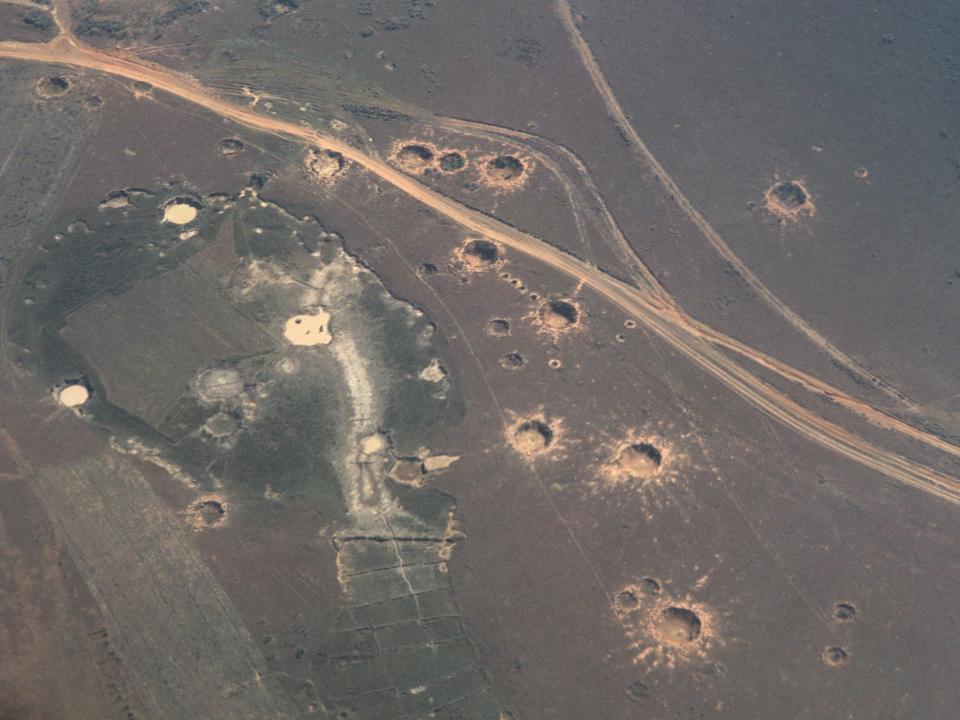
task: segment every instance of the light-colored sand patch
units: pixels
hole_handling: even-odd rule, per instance
[[[199,484],[193,477],[179,466],[165,459],[159,449],[148,446],[133,438],[119,438],[114,436],[109,439],[110,448],[121,454],[137,457],[160,468],[187,487],[194,488]],[[216,485],[220,486],[220,482],[215,476],[213,479]]]
[[[89,390],[84,386],[80,384],[67,385],[59,391],[58,398],[61,404],[67,407],[78,407],[86,403],[89,398]]]
[[[338,176],[342,174],[346,166],[346,162],[342,154],[329,150],[314,148],[309,148],[304,158],[304,166],[307,173],[313,180],[325,184],[329,184],[335,181]]]
[[[459,522],[455,516],[454,511],[449,511],[444,536],[446,543],[440,551],[439,555],[441,559],[446,560],[450,559],[457,543],[462,542],[466,540],[466,536],[460,528]]]
[[[284,358],[278,362],[276,368],[282,373],[286,375],[293,375],[298,371],[299,365],[293,358]]]
[[[426,381],[436,383],[443,382],[447,377],[447,372],[438,359],[434,358],[427,366],[420,371],[419,378]]]
[[[128,207],[131,205],[130,195],[124,190],[120,190],[111,193],[102,201],[100,202],[99,207],[106,210],[113,209],[120,209]]]
[[[422,462],[424,469],[428,473],[437,472],[447,469],[460,459],[460,456],[454,455],[444,455],[431,455],[424,458]]]
[[[163,222],[171,224],[182,225],[192,222],[197,216],[198,212],[196,207],[190,203],[176,202],[168,205],[164,209]]]
[[[396,458],[390,470],[390,477],[396,482],[416,487],[422,487],[424,483],[424,475],[431,473],[440,472],[447,469],[460,459],[460,456],[443,454],[433,455],[429,448],[423,447],[418,450],[416,456]]]
[[[361,439],[360,444],[361,452],[366,455],[373,455],[385,451],[389,446],[389,441],[386,435],[378,432],[367,436]]]
[[[329,344],[333,338],[329,330],[330,314],[321,308],[314,314],[305,314],[293,316],[286,322],[284,336],[291,344],[299,346],[312,346]]]

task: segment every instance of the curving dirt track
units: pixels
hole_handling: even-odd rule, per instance
[[[779,299],[733,251],[720,235],[686,197],[674,179],[650,151],[628,119],[588,45],[578,29],[570,3],[566,0],[556,0],[556,11],[583,65],[613,120],[623,132],[639,162],[661,182],[681,210],[703,235],[718,254],[734,268],[753,291],[798,331],[845,369],[876,387],[907,410],[916,412],[920,407],[902,392],[862,367],[819,333]]]
[[[888,415],[840,391],[700,324],[656,292],[644,292],[533,236],[468,207],[428,187],[376,157],[310,127],[263,115],[215,96],[193,78],[130,56],[97,50],[81,45],[64,29],[64,2],[56,4],[55,15],[62,33],[47,44],[0,42],[0,57],[24,61],[71,65],[147,83],[247,127],[337,152],[437,212],[473,232],[481,233],[561,272],[593,290],[631,316],[754,406],[806,437],[880,473],[960,506],[960,481],[874,445],[834,423],[824,420],[746,370],[720,351],[715,345],[729,347],[758,363],[790,374],[810,389],[820,392],[878,427],[897,432],[959,458],[960,448]],[[810,338],[830,353],[832,347],[816,334]],[[561,10],[569,11],[569,5],[561,1]]]

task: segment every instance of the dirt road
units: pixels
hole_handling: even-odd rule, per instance
[[[426,186],[385,162],[319,130],[243,108],[213,94],[193,78],[130,56],[92,49],[77,42],[68,32],[47,44],[0,42],[0,57],[30,62],[65,64],[144,82],[250,128],[334,151],[468,230],[484,235],[563,273],[606,298],[753,405],[804,436],[878,472],[960,506],[960,481],[876,446],[841,427],[819,417],[733,361],[715,346],[723,343],[762,365],[771,363],[771,359],[696,322],[673,304],[664,304],[657,294],[641,291],[531,235],[466,206]],[[809,388],[828,397],[875,425],[904,435],[959,458],[960,448],[884,413],[812,377],[791,368],[794,378],[805,378]]]

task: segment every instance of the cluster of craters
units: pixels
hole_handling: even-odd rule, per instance
[[[249,420],[253,414],[253,409],[256,403],[254,389],[248,386],[238,370],[228,367],[215,367],[204,370],[197,375],[193,382],[193,390],[203,406],[211,408],[214,412],[208,416],[202,427],[203,433],[216,441],[229,445],[231,440],[240,429],[245,419]]]
[[[409,174],[420,175],[435,173],[445,175],[459,174],[471,166],[476,169],[476,183],[498,190],[505,190],[517,188],[525,182],[532,169],[533,163],[528,157],[509,153],[478,156],[471,161],[466,153],[456,149],[442,149],[429,142],[418,140],[405,140],[395,144],[390,155],[392,163]]]
[[[850,658],[849,650],[845,646],[838,644],[827,646],[821,655],[822,662],[829,667],[837,668],[846,665]],[[835,623],[847,625],[853,623],[857,618],[857,611],[854,605],[849,602],[837,602],[834,606],[832,612],[832,616]]]
[[[702,603],[689,598],[678,597],[669,592],[658,579],[646,577],[621,589],[614,598],[614,612],[623,624],[635,661],[644,663],[652,667],[663,666],[671,668],[698,659],[706,659],[712,648],[719,644],[715,614]]]

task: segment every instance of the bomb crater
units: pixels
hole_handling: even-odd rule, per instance
[[[538,420],[530,420],[521,424],[514,433],[514,446],[523,454],[538,454],[546,450],[553,440],[553,433],[549,426]]]
[[[480,271],[492,268],[499,264],[502,260],[502,253],[499,246],[490,240],[482,239],[470,239],[463,245],[458,254],[462,263],[468,271]]]
[[[636,479],[645,479],[655,476],[660,469],[663,458],[661,453],[654,445],[644,442],[626,446],[621,450],[615,461],[617,469],[629,478]]]
[[[34,89],[37,96],[43,99],[51,99],[63,96],[70,90],[72,83],[70,79],[64,76],[56,75],[48,75],[40,78],[35,84]]]
[[[455,173],[463,169],[466,164],[466,159],[461,153],[454,151],[449,151],[440,156],[439,161],[440,170],[445,173]]]
[[[668,606],[662,610],[658,627],[662,639],[665,643],[679,645],[694,642],[699,638],[702,628],[702,623],[698,615],[691,609],[680,606]]]
[[[816,210],[809,191],[799,179],[785,182],[776,182],[765,192],[763,206],[781,222],[796,221],[803,215],[814,215]]]
[[[509,182],[518,179],[523,175],[524,169],[524,165],[517,157],[510,155],[500,155],[487,162],[487,171],[488,177],[501,182]]]
[[[402,146],[396,153],[395,162],[405,171],[415,173],[422,173],[432,164],[435,157],[435,150],[425,144],[413,143]]]
[[[825,664],[831,667],[840,667],[848,662],[849,656],[846,650],[839,646],[832,646],[825,649],[822,655],[822,659]]]
[[[550,299],[541,305],[538,311],[538,318],[544,328],[552,332],[565,332],[575,327],[579,322],[580,311],[573,303],[558,299]]]

